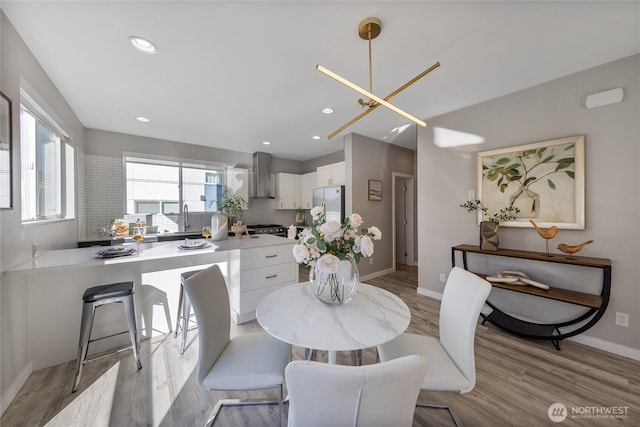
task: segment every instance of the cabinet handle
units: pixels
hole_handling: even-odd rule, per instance
[[[275,274],[274,275],[266,276],[265,275],[265,279],[268,279],[275,278],[279,275]]]
[[[273,258],[277,257],[277,254],[273,254],[275,255],[266,255],[265,258]]]

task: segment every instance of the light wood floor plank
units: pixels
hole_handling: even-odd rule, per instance
[[[476,341],[477,386],[473,391],[463,395],[421,392],[420,399],[451,403],[467,426],[545,426],[554,425],[547,416],[548,407],[557,401],[565,404],[571,413],[571,407],[628,407],[627,417],[622,419],[568,418],[560,426],[640,426],[640,363],[569,341],[562,342],[562,350],[557,352],[549,342],[528,340],[510,335],[488,324],[477,326]],[[208,392],[197,386],[195,375],[198,353],[197,329],[190,330],[187,349],[183,355],[179,354],[179,338],[174,339],[172,334],[143,341],[141,350],[143,369],[138,371],[130,351],[111,355],[87,364],[77,394],[70,393],[75,365],[74,361],[34,372],[0,420],[1,427],[28,426],[119,426],[197,426],[203,424],[219,398],[236,398],[277,397],[277,390],[240,393]],[[411,308],[412,318],[408,331],[428,335],[438,336],[439,302],[417,294],[417,268],[398,265],[398,272],[368,281],[398,294]],[[275,405],[268,407],[223,408],[214,426],[277,426],[278,410]],[[454,426],[446,411],[424,408],[417,408],[413,426]],[[261,330],[256,321],[232,327],[232,335]],[[338,352],[338,364],[355,364],[355,358],[352,352]],[[364,364],[376,363],[376,349],[367,349],[363,355]],[[294,346],[293,359],[303,359],[304,350]],[[316,360],[327,361],[327,352],[317,352]],[[307,272],[301,269],[301,281]]]

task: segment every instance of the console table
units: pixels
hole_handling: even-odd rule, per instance
[[[550,340],[556,349],[560,350],[559,340],[580,334],[595,325],[603,315],[609,302],[611,282],[611,261],[607,259],[559,255],[555,254],[548,256],[544,253],[509,249],[485,250],[473,245],[461,244],[451,248],[452,266],[456,266],[456,252],[461,252],[462,256],[463,267],[467,269],[467,254],[472,254],[524,259],[551,263],[564,264],[599,269],[602,275],[602,287],[599,295],[558,288],[552,286],[547,290],[532,286],[511,285],[507,283],[490,282],[494,287],[577,305],[589,308],[585,313],[573,319],[559,323],[535,323],[522,320],[508,314],[487,300],[487,304],[494,310],[488,315],[482,314],[483,324],[488,321],[503,329],[521,336],[537,339]],[[587,322],[576,329],[566,332],[561,332],[559,328],[576,324],[585,321]],[[486,278],[485,274],[475,273],[482,277]]]

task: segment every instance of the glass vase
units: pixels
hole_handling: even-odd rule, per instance
[[[356,263],[350,256],[345,260],[341,260],[335,273],[331,273],[320,271],[315,265],[310,274],[310,285],[315,296],[321,301],[328,304],[348,304],[356,294],[359,281],[359,271]]]

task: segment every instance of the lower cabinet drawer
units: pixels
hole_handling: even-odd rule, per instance
[[[292,251],[294,244],[293,240],[290,244],[286,244],[273,246],[255,248],[242,250],[240,255],[241,269],[244,270],[257,268],[280,264],[292,262],[295,262]]]
[[[261,288],[270,286],[281,283],[292,283],[295,279],[295,269],[297,265],[293,263],[285,263],[272,266],[241,271],[240,276],[240,281],[241,297],[246,292]]]

